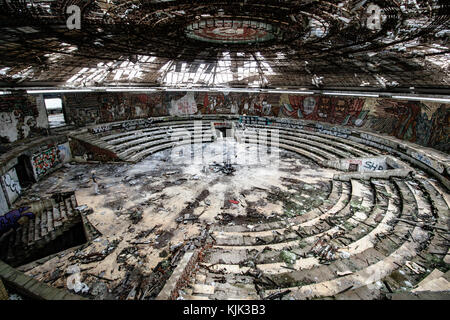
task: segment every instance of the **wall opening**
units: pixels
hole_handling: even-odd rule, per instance
[[[61,98],[57,98],[51,97],[53,98],[46,98],[44,99],[48,117],[49,126],[50,128],[54,128],[61,127],[66,125],[65,117],[63,111]]]
[[[35,182],[36,182],[34,177],[33,172],[31,165],[31,158],[25,155],[22,155],[18,157],[18,163],[16,166],[16,170],[19,181],[20,184],[22,188],[26,188],[33,184]]]
[[[227,129],[225,128],[216,128],[217,132],[217,136],[220,137],[226,138],[227,136]]]
[[[215,131],[216,129],[216,134],[218,138],[226,138],[230,136],[231,136],[231,125],[227,123],[214,123]]]

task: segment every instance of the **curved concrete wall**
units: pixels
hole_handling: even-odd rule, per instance
[[[450,150],[449,135],[450,105],[437,103],[406,101],[378,98],[360,98],[305,95],[254,93],[230,93],[184,92],[165,92],[146,94],[122,93],[75,93],[65,94],[63,98],[68,122],[79,126],[150,117],[216,114],[228,114],[286,118],[317,121],[349,127],[354,127],[390,135],[408,141],[447,152]]]
[[[170,125],[190,123],[192,127],[197,120],[201,123],[216,122],[226,122],[230,121],[242,123],[249,127],[254,127],[267,130],[279,130],[289,135],[299,129],[304,134],[319,135],[323,137],[329,136],[330,143],[337,139],[350,146],[354,143],[376,149],[382,154],[388,153],[417,167],[436,177],[440,181],[450,190],[450,163],[448,155],[439,151],[402,140],[385,134],[381,134],[355,127],[344,126],[309,120],[293,119],[286,118],[230,115],[191,115],[182,117],[172,117],[172,116],[133,120],[129,120],[88,126],[82,130],[89,133],[76,133],[81,135],[88,134],[88,140],[97,141],[96,135],[100,136],[99,144],[106,144],[105,149],[117,147],[107,146],[109,142],[100,137],[120,132],[125,135],[131,135],[130,142],[124,143],[124,149],[134,149],[130,147],[138,144],[140,149],[146,149],[147,145],[155,145],[151,142],[145,143],[152,140],[148,133],[144,135],[142,131],[150,131],[155,130],[159,127],[166,127]],[[171,147],[170,138],[165,145]],[[125,157],[125,161],[134,161]]]

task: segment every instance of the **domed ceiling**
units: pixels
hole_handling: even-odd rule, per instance
[[[40,86],[53,85],[74,87],[85,86],[110,86],[127,85],[198,87],[212,86],[288,88],[361,88],[376,90],[417,88],[445,90],[450,87],[449,66],[450,4],[446,1],[402,0],[292,1],[271,0],[257,1],[157,1],[143,0],[127,1],[45,0],[12,1],[0,0],[0,75],[4,85]]]

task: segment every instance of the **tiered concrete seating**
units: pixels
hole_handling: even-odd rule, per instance
[[[224,299],[229,298],[248,299],[261,298],[283,292],[284,299],[332,298],[337,299],[379,299],[381,290],[388,292],[394,290],[409,290],[422,279],[412,276],[402,283],[395,274],[398,270],[404,273],[408,262],[423,266],[429,257],[440,260],[448,254],[448,243],[445,237],[434,234],[436,230],[448,230],[450,197],[440,183],[419,171],[414,178],[402,179],[393,178],[389,180],[372,179],[367,182],[351,179],[351,186],[342,182],[340,187],[334,183],[329,198],[335,204],[330,208],[317,208],[297,217],[274,222],[257,224],[249,230],[246,225],[219,226],[213,229],[214,245],[207,253],[187,291],[186,299]],[[386,149],[366,145],[360,141],[292,128],[282,128],[247,125],[247,130],[236,135],[243,142],[256,145],[265,143],[265,133],[260,129],[279,129],[280,148],[291,150],[318,162],[322,160],[356,156],[363,157],[386,154]],[[396,151],[396,155],[413,167],[417,164],[406,152]],[[295,254],[296,260],[288,265],[282,254],[283,250]]]
[[[321,152],[328,155],[328,159],[336,158],[336,156],[344,158],[370,156],[370,154],[339,142],[331,141],[321,137],[309,134],[309,135],[297,132],[298,131],[283,129],[283,130],[270,127],[266,129],[255,129],[257,128],[248,129],[243,132],[243,136],[256,138],[260,134],[267,134],[264,132],[272,133],[278,130],[279,140],[284,143],[289,144],[294,142],[299,143],[308,149],[312,148],[312,150],[322,149]]]
[[[180,145],[188,143],[196,143],[200,142],[207,143],[213,141],[213,134],[211,130],[211,122],[204,121],[197,128],[194,121],[178,121],[174,122],[168,122],[156,125],[150,128],[117,133],[115,132],[108,132],[99,134],[96,138],[104,144],[107,144],[107,149],[115,153],[121,159],[127,161],[136,162],[150,155],[155,152],[170,148],[176,145]]]
[[[29,221],[3,239],[0,245],[0,259],[15,265],[30,255],[43,248],[50,242],[56,239],[73,226],[73,224],[81,222],[81,216],[75,212],[77,204],[74,194],[64,195],[58,199],[48,199],[41,203],[32,206],[31,210],[35,215],[35,219],[29,219]]]
[[[264,295],[290,290],[288,296],[299,299],[335,296],[348,289],[362,291],[362,287],[378,282],[415,257],[418,249],[425,245],[430,236],[429,232],[401,221],[413,214],[426,218],[432,217],[432,210],[426,196],[421,192],[413,192],[409,185],[415,182],[398,180],[393,183],[388,181],[378,180],[359,195],[363,197],[361,207],[368,206],[365,218],[347,205],[332,217],[346,217],[342,220],[335,220],[341,232],[330,232],[331,227],[324,231],[316,224],[310,225],[310,229],[306,228],[309,223],[304,223],[299,236],[290,246],[278,247],[271,243],[259,245],[252,240],[247,240],[243,237],[238,237],[236,232],[223,233],[225,238],[218,238],[220,232],[214,234],[218,244],[227,242],[227,246],[216,245],[212,248],[200,270],[201,278],[207,283],[219,277],[236,280],[237,276],[246,278],[250,285],[239,291],[237,283],[234,289],[239,297],[238,291],[244,299],[253,296],[258,291]],[[250,286],[255,283],[248,274],[257,270],[270,279],[266,285],[266,290]],[[282,249],[295,253],[297,257],[295,263],[289,265],[282,261],[280,254]],[[192,297],[215,298],[225,294],[219,286],[215,286],[214,293],[208,295],[192,292]],[[335,257],[327,260],[320,255],[330,244],[338,248]],[[263,236],[259,230],[248,234]],[[359,196],[353,193],[351,203]],[[319,247],[317,244],[319,239],[325,240]],[[334,235],[326,239],[325,234]],[[376,198],[371,197],[372,191]],[[353,296],[347,292],[347,297]]]
[[[248,128],[256,128],[266,130],[278,130],[280,134],[291,136],[297,136],[302,138],[316,141],[333,146],[334,148],[344,150],[353,154],[358,157],[362,157],[374,155],[378,155],[380,152],[379,150],[363,144],[355,142],[349,144],[349,140],[339,137],[325,134],[314,131],[307,131],[302,129],[294,128],[290,128],[282,127],[276,124],[275,124],[268,127],[260,125],[247,125]]]

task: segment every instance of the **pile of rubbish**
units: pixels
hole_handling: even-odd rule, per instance
[[[84,294],[88,293],[90,289],[88,285],[82,282],[81,281],[81,271],[79,266],[77,265],[72,265],[67,268],[66,273],[68,275],[69,275],[67,279],[67,289],[72,290],[76,293],[80,293]]]
[[[229,161],[228,161],[221,164],[215,162],[214,161],[212,165],[210,165],[210,169],[214,171],[215,172],[221,172],[227,175],[232,175],[236,170]]]
[[[312,247],[310,251],[313,255],[319,258],[321,263],[323,262],[335,260],[337,257],[338,250],[339,248],[331,242],[332,238],[332,236],[326,235],[317,240]]]

